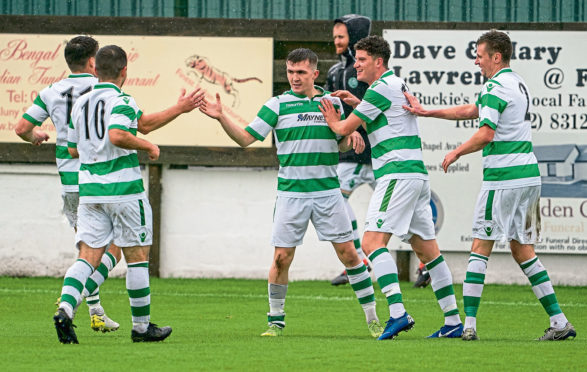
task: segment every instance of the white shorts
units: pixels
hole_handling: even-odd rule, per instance
[[[373,171],[372,166],[368,164],[350,163],[343,162],[338,164],[337,171],[338,176],[341,187],[342,190],[350,194],[357,188],[363,184],[368,184],[373,189],[375,188],[376,184]]]
[[[308,226],[308,221],[311,220],[317,232],[319,240],[340,243],[353,240],[351,222],[348,216],[342,195],[338,193],[330,196],[311,198],[296,198],[277,196],[274,213],[272,239],[272,245],[278,247],[295,247],[301,245]]]
[[[78,224],[76,236],[76,244],[82,241],[92,248],[101,248],[107,246],[112,242],[120,247],[147,246],[152,245],[152,211],[147,198],[119,203],[106,203],[80,204],[78,211]]]
[[[534,244],[540,241],[541,220],[540,215],[540,196],[541,186],[529,186],[514,189],[482,190],[478,196],[473,219],[473,237],[479,239],[505,242],[515,240],[522,244]]]
[[[62,192],[63,208],[63,212],[67,219],[70,225],[75,229],[77,225],[77,214],[79,202],[79,192]]]
[[[409,242],[413,235],[418,235],[424,240],[435,240],[435,233],[432,212],[430,205],[430,188],[428,180],[412,179],[393,179],[388,176],[384,176],[377,181],[377,185],[371,198],[365,222],[365,231],[372,231],[390,233],[396,236],[405,242]]]

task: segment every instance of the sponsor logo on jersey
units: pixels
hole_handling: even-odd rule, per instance
[[[289,103],[285,105],[286,108],[302,106],[305,104],[302,102],[298,102],[296,103]]]
[[[130,100],[128,99],[130,98],[124,97],[123,100],[126,104],[128,104]]]
[[[485,227],[485,234],[486,232],[487,236],[490,236],[492,233],[493,228],[491,227]]]
[[[144,242],[146,238],[146,234],[147,233],[143,232],[139,234],[139,239],[140,237],[141,242]]]
[[[297,120],[298,121],[312,121],[324,123],[326,122],[323,115],[321,114],[299,114]]]
[[[376,223],[378,228],[381,228],[382,224],[383,226],[384,221],[382,219],[378,219]]]

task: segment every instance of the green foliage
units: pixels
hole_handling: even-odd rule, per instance
[[[75,323],[80,345],[60,345],[51,320],[63,280],[52,278],[13,278],[1,277],[0,282],[0,317],[2,328],[0,342],[3,357],[0,362],[0,371],[31,370],[90,370],[103,371],[138,370],[256,370],[447,370],[578,370],[587,365],[585,350],[587,345],[587,287],[555,287],[562,308],[578,332],[577,340],[560,342],[534,342],[548,326],[548,317],[528,286],[486,285],[478,317],[479,342],[464,342],[460,340],[426,340],[426,336],[437,330],[442,324],[442,315],[431,289],[413,289],[409,283],[401,283],[406,309],[416,320],[416,328],[392,341],[377,341],[370,338],[361,309],[349,286],[333,287],[322,281],[303,281],[290,283],[286,304],[286,327],[281,338],[264,338],[259,336],[266,328],[266,314],[268,307],[266,281],[224,279],[218,280],[152,279],[152,321],[162,326],[170,325],[175,330],[168,340],[157,344],[133,344],[130,339],[131,326],[130,309],[123,279],[109,279],[102,288],[102,302],[108,315],[122,325],[118,331],[110,334],[95,333],[90,328],[86,304],[81,304]],[[383,323],[388,317],[386,301],[377,288],[378,315]],[[457,299],[462,312],[462,286],[456,286]]]

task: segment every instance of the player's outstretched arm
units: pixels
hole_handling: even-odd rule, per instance
[[[50,138],[49,135],[24,118],[21,117],[16,127],[15,132],[21,139],[34,145],[39,146]]]
[[[319,108],[324,116],[325,120],[332,131],[338,134],[343,136],[347,136],[354,132],[363,122],[359,117],[352,113],[351,113],[347,119],[340,120],[340,113],[334,106],[330,100],[326,99],[322,99],[320,102]]]
[[[79,158],[79,153],[77,149],[77,148],[68,146],[68,152],[72,158]]]
[[[160,151],[159,147],[143,139],[139,138],[128,132],[124,130],[118,129],[109,129],[108,133],[110,141],[114,145],[125,149],[146,151],[148,153],[149,159],[153,161],[158,159]]]
[[[495,131],[487,125],[484,125],[468,140],[457,148],[446,155],[443,161],[442,166],[445,172],[446,173],[449,166],[460,158],[460,156],[475,152],[480,150],[484,148],[488,143],[492,141],[495,134]]]
[[[145,134],[158,129],[164,126],[182,114],[187,113],[200,106],[204,99],[205,92],[200,88],[198,88],[186,95],[186,90],[182,88],[180,96],[176,104],[165,110],[156,113],[144,114],[139,118],[138,125],[138,131]]]
[[[409,105],[403,105],[402,107],[406,110],[417,116],[428,117],[432,117],[450,120],[455,120],[474,119],[479,117],[478,107],[474,104],[469,104],[451,107],[450,108],[433,110],[426,110],[420,103],[416,97],[405,91],[404,95],[408,101]]]
[[[352,149],[354,150],[356,154],[360,154],[364,151],[365,147],[365,143],[361,135],[356,131],[343,138],[343,139],[339,144],[339,151],[344,152],[348,151]]]
[[[332,93],[331,92],[331,96],[340,98],[343,102],[354,108],[358,106],[361,101],[361,100],[348,91],[346,90],[339,90]]]
[[[253,143],[257,139],[241,127],[235,124],[223,113],[221,99],[220,101],[220,96],[217,92],[216,97],[216,102],[213,102],[205,100],[200,107],[199,110],[206,115],[219,121],[223,129],[233,141],[235,141],[240,147],[246,147]]]

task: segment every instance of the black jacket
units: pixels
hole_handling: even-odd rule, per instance
[[[354,14],[350,14],[336,19],[333,23],[345,23],[349,36],[349,48],[338,57],[340,61],[331,67],[328,72],[325,88],[328,91],[333,92],[337,90],[347,90],[360,99],[362,99],[368,87],[366,83],[358,81],[356,71],[353,66],[355,62],[355,55],[354,44],[361,39],[369,35],[371,26],[371,20],[367,17]],[[371,150],[367,135],[363,127],[359,126],[358,131],[361,134],[367,147],[363,153],[358,155],[352,150],[339,154],[339,162],[349,162],[365,164],[371,164]],[[353,110],[352,107],[343,102],[343,110],[347,118]]]

